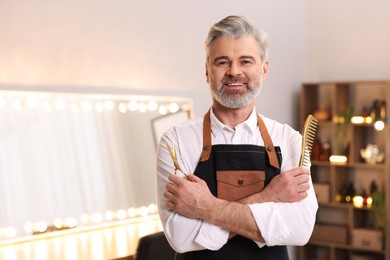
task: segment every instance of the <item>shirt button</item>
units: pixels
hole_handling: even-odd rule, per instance
[[[242,179],[240,179],[236,182],[240,185],[242,185],[244,182],[244,180]]]

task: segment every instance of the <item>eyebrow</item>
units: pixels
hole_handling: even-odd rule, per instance
[[[248,59],[255,60],[255,57],[251,56],[241,56],[240,59]]]
[[[219,60],[227,59],[228,61],[229,57],[227,56],[220,56],[218,57],[217,57],[212,61],[217,62]],[[256,59],[252,56],[248,55],[243,55],[245,56],[240,56],[240,59],[249,59],[254,60]]]

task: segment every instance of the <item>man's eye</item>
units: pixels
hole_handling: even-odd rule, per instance
[[[217,66],[227,66],[229,63],[226,61],[218,61],[217,64]]]
[[[242,64],[252,64],[252,61],[248,60],[244,60],[243,59]]]

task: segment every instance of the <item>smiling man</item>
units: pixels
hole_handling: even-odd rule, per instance
[[[213,102],[211,107],[204,117],[172,128],[163,135],[157,155],[158,199],[159,211],[165,234],[170,244],[177,253],[176,259],[275,259],[282,260],[288,258],[286,245],[304,245],[308,240],[312,232],[318,207],[311,180],[309,168],[298,167],[301,148],[301,135],[289,126],[275,121],[256,112],[255,103],[268,73],[269,65],[268,57],[269,47],[268,35],[263,31],[255,28],[250,20],[242,16],[228,16],[211,27],[205,42],[206,56],[206,77],[209,84]],[[175,175],[175,169],[166,146],[166,142],[175,144],[180,166],[191,174],[187,177],[179,174]]]

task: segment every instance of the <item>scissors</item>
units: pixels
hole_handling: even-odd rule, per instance
[[[167,141],[168,140],[165,140],[166,146],[168,150],[174,165],[175,169],[175,175],[177,170],[178,171],[182,172],[185,176],[187,179],[188,175],[188,174],[185,173],[180,166],[178,162],[175,146],[173,140],[172,143],[172,149],[169,145]]]

